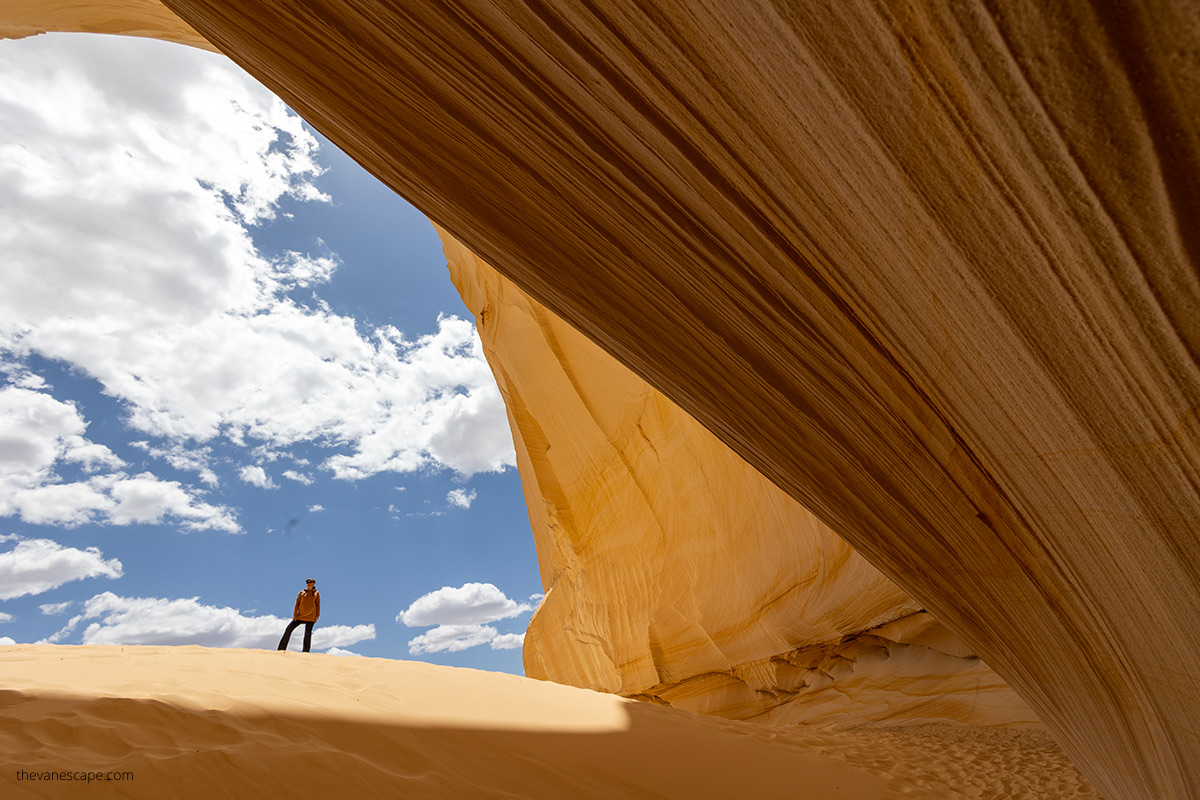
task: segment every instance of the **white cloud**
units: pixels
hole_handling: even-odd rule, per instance
[[[4,623],[12,621],[14,618],[12,614],[4,612],[0,612],[0,623]]]
[[[477,496],[476,490],[456,489],[450,491],[447,495],[447,501],[453,505],[464,509],[469,508]]]
[[[409,652],[413,655],[442,652],[458,652],[472,647],[488,644],[498,636],[497,630],[489,625],[440,625],[416,637],[409,641]]]
[[[189,440],[199,453],[214,438],[275,451],[305,441],[328,449],[321,467],[344,479],[445,467],[466,475],[505,468],[516,463],[503,405],[472,324],[453,317],[440,318],[437,332],[410,340],[392,327],[361,331],[353,319],[337,315],[318,298],[310,308],[287,297],[286,290],[326,282],[338,264],[332,253],[263,255],[252,242],[252,228],[273,216],[282,198],[321,200],[316,140],[281,102],[222,57],[160,43],[117,37],[50,35],[0,43],[0,127],[6,132],[0,150],[0,242],[6,265],[0,279],[0,350],[19,363],[32,353],[63,361],[100,381],[106,393],[124,403],[131,427],[168,442],[146,450],[167,453]],[[71,456],[83,464],[116,469],[103,449],[74,449]],[[102,498],[79,489],[80,517],[103,516]],[[213,486],[216,478],[200,459],[189,466]]]
[[[0,364],[0,367],[12,373],[10,376],[10,383],[15,387],[35,390],[39,390],[49,388],[45,379],[40,376],[26,371],[19,365],[14,365]]]
[[[0,389],[0,484],[9,489],[34,485],[49,476],[56,462],[78,463],[90,473],[104,468],[115,469],[125,466],[123,462],[107,448],[92,442],[84,437],[87,425],[74,404],[60,402],[42,391],[11,386]]]
[[[241,530],[232,513],[224,507],[198,502],[177,482],[159,480],[147,472],[130,478],[123,478],[113,483],[110,489],[111,496],[117,500],[117,506],[109,514],[109,520],[115,524],[145,523],[158,524],[167,519],[177,520],[185,529],[194,530],[212,529],[235,533]]]
[[[174,645],[194,644],[213,647],[275,648],[289,620],[273,616],[249,616],[235,609],[201,604],[198,599],[128,598],[105,592],[85,601],[82,613],[71,619],[64,628],[44,641],[56,642],[68,637],[82,623],[95,620],[85,627],[80,637],[83,644]],[[313,650],[338,648],[375,638],[375,625],[318,625],[313,630]],[[299,628],[291,638],[291,649],[300,649],[303,631]]]
[[[288,454],[282,452],[278,449],[270,444],[263,444],[253,448],[249,453],[251,457],[260,462],[266,462],[271,463]]]
[[[484,623],[518,616],[533,609],[530,605],[513,601],[491,583],[468,583],[459,588],[446,587],[422,596],[397,615],[397,621],[410,627],[437,626],[411,639],[408,644],[410,654],[445,652],[456,652],[488,643],[494,649],[515,649],[523,646],[524,634],[500,634],[496,628]]]
[[[66,612],[70,607],[74,605],[74,601],[64,601],[64,602],[49,604],[43,604],[38,607],[43,615],[58,615]]]
[[[503,634],[493,637],[489,644],[492,649],[497,650],[519,649],[523,647],[525,633],[519,634]]]
[[[439,625],[409,641],[409,653],[413,655],[442,652],[459,652],[470,648],[487,644],[494,650],[520,649],[523,645],[525,634],[499,634],[495,628],[487,625]]]
[[[125,464],[107,448],[83,437],[88,425],[73,404],[60,401],[43,392],[11,386],[0,388],[0,515],[17,515],[29,523],[70,527],[89,522],[124,524],[170,520],[192,530],[215,529],[236,532],[240,529],[230,509],[205,503],[193,491],[176,482],[160,480],[149,472],[131,476],[119,469]],[[58,470],[78,464],[88,475],[81,480],[63,481]]]
[[[0,600],[42,593],[72,581],[93,577],[120,578],[124,572],[121,562],[114,558],[106,561],[99,549],[92,547],[82,550],[64,546],[50,539],[19,540],[13,549],[0,554]]]
[[[304,485],[311,485],[314,483],[314,479],[309,475],[293,470],[286,470],[282,472],[282,476],[287,479],[298,482]]]
[[[475,625],[517,616],[533,609],[527,604],[520,604],[509,598],[491,583],[467,583],[460,587],[445,587],[426,594],[414,601],[406,610],[399,613],[396,619],[410,627],[434,625]]]
[[[323,506],[319,504],[313,504],[308,507],[308,511],[314,513],[320,512],[325,510]]]
[[[178,470],[196,472],[201,481],[210,486],[217,486],[220,482],[212,466],[212,447],[206,447],[193,449],[177,442],[161,446],[155,446],[145,441],[136,441],[129,444],[146,452],[153,457],[165,460],[169,465]]]
[[[11,646],[17,644],[11,637],[4,636],[0,638],[0,646]]]
[[[90,480],[81,482],[37,485],[9,493],[0,499],[9,513],[15,513],[28,523],[72,527],[91,521],[98,517],[104,517],[115,508],[115,502],[105,491],[104,481]]]
[[[263,489],[278,489],[279,485],[272,480],[261,466],[245,466],[240,470],[239,475],[242,481]]]
[[[325,651],[326,654],[338,656],[354,656],[361,657],[361,654],[341,648],[333,647]]]

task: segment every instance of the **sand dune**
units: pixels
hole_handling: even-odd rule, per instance
[[[510,675],[380,659],[194,647],[152,647],[20,645],[0,649],[0,795],[7,797],[63,797],[86,788],[73,782],[18,779],[18,771],[128,772],[133,777],[86,787],[98,797],[269,797],[283,795],[428,798],[818,798],[961,797],[1038,798],[1097,797],[1044,732],[939,727],[867,733],[771,727],[720,719]]]

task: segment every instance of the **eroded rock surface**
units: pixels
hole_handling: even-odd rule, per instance
[[[883,721],[898,723],[958,721],[989,725],[1037,722],[1029,708],[964,645],[808,511],[757,472],[673,403],[502,276],[442,230],[451,277],[475,317],[488,359],[506,401],[547,595],[529,626],[524,649],[526,675],[730,717],[852,725]]]

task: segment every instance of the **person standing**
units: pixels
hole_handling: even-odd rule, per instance
[[[292,620],[287,627],[277,649],[281,651],[286,650],[292,633],[299,624],[305,624],[303,652],[310,652],[311,640],[313,627],[320,615],[320,596],[316,588],[315,579],[307,579],[306,588],[299,593],[295,602]]]

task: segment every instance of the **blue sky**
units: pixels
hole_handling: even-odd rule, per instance
[[[110,643],[274,647],[305,578],[315,576],[324,601],[313,649],[521,673],[520,640],[542,589],[504,410],[466,310],[449,280],[439,240],[425,217],[362,170],[225,58],[162,42],[60,33],[0,43],[0,383],[0,642]]]

